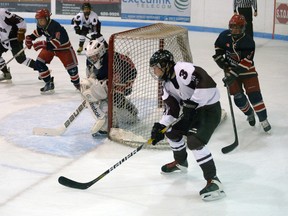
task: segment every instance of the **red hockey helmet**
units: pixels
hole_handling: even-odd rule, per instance
[[[37,25],[41,28],[46,28],[49,23],[51,14],[49,10],[45,8],[44,9],[40,9],[36,11],[35,17],[37,21]]]
[[[232,16],[229,22],[229,28],[231,32],[232,36],[240,36],[244,33],[246,24],[246,21],[244,16],[239,14],[236,14]]]
[[[42,18],[46,18],[47,20],[50,19],[51,14],[49,10],[45,8],[44,9],[40,9],[36,11],[36,13],[35,18],[38,19]]]

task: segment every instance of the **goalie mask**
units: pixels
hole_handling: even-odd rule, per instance
[[[97,69],[101,68],[101,60],[105,53],[107,52],[108,46],[107,42],[105,41],[103,37],[100,37],[100,38],[93,40],[90,41],[87,45],[85,49],[86,51],[86,56],[89,61],[94,65],[95,65]]]
[[[150,59],[150,72],[153,77],[159,80],[162,80],[167,81],[168,78],[172,78],[171,77],[173,73],[173,70],[171,70],[172,66],[173,68],[175,64],[173,55],[167,50],[159,50],[155,52]]]
[[[237,39],[238,38],[239,38],[243,35],[245,31],[246,21],[244,16],[236,14],[232,16],[229,22],[229,29],[231,33],[232,36]]]

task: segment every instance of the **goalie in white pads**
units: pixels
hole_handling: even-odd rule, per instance
[[[165,104],[165,109],[162,117],[159,122],[156,122],[153,127],[151,133],[152,144],[154,145],[158,142],[164,139],[165,134],[173,152],[174,160],[173,162],[163,165],[161,169],[163,173],[167,174],[175,172],[187,172],[188,165],[186,147],[190,149],[203,172],[204,177],[208,184],[200,191],[200,195],[203,200],[208,201],[219,199],[225,196],[222,184],[216,174],[216,167],[212,155],[206,146],[216,128],[220,122],[221,118],[221,106],[219,101],[220,95],[215,82],[208,74],[205,70],[188,62],[179,62],[175,63],[173,55],[167,50],[159,50],[154,53],[150,59],[151,72],[152,76],[163,82],[163,93],[162,98]],[[182,106],[183,118],[164,134],[161,131],[178,117]],[[187,136],[187,146],[183,137],[183,136]]]
[[[96,122],[91,130],[92,135],[94,136],[98,134],[107,134],[107,117],[108,105],[107,100],[108,80],[108,44],[102,36],[94,40],[91,40],[87,45],[85,49],[87,58],[86,67],[87,65],[86,72],[87,78],[81,81],[81,92],[83,96],[88,102],[88,106],[96,119]],[[137,71],[130,58],[122,54],[114,53],[113,58],[117,60],[113,68],[120,68],[114,71],[114,76],[119,78],[115,80],[116,93],[114,93],[113,104],[115,105],[114,110],[118,120],[127,124],[132,124],[136,123],[138,119],[137,117],[138,111],[134,104],[128,99],[125,97],[131,94],[132,90],[132,85],[137,75]],[[124,71],[124,67],[128,67],[131,71],[126,75],[120,72]]]

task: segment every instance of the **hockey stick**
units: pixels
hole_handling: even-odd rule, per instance
[[[230,152],[234,150],[239,144],[237,130],[236,126],[235,119],[231,97],[230,93],[229,88],[230,87],[226,86],[228,98],[229,99],[229,103],[231,115],[233,127],[234,132],[235,140],[233,143],[227,146],[222,148],[222,153],[224,153],[225,154]]]
[[[78,107],[75,112],[72,113],[69,117],[64,123],[63,125],[57,128],[43,128],[37,127],[33,128],[33,133],[34,135],[51,136],[59,136],[63,134],[71,124],[79,115],[84,109],[85,108],[86,100],[83,100],[81,104]]]
[[[124,162],[141,150],[146,143],[144,143],[130,153],[115,164],[100,175],[96,178],[91,181],[83,183],[72,180],[63,176],[61,176],[58,178],[58,182],[63,185],[68,187],[76,189],[80,189],[84,190],[88,188],[97,182],[108,174],[123,163]],[[161,130],[161,133],[164,133],[171,127],[181,120],[183,116],[183,115],[184,114],[180,115],[178,119],[177,119],[168,126]],[[147,144],[151,144],[153,141],[154,140],[150,138],[147,142]]]
[[[9,65],[7,64],[9,63],[21,54],[27,47],[26,46],[17,53],[9,60],[4,64],[1,66],[0,70],[2,70],[5,66]]]

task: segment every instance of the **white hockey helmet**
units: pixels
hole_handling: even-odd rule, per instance
[[[89,61],[93,64],[95,64],[100,61],[100,60],[107,51],[108,47],[108,45],[103,36],[100,37],[94,40],[89,41],[85,49],[86,51],[86,56]]]

